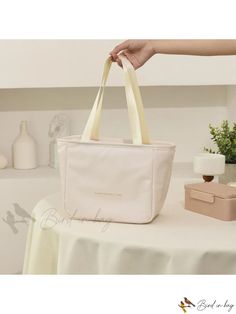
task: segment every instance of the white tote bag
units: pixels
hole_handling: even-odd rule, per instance
[[[147,223],[153,220],[159,213],[164,204],[170,180],[175,147],[172,143],[154,141],[150,142],[145,122],[142,100],[134,69],[125,56],[121,55],[119,57],[122,63],[125,79],[125,86],[128,110],[132,136],[132,141],[127,140],[99,139],[99,126],[103,101],[104,90],[112,60],[109,58],[105,63],[101,86],[99,90],[93,107],[82,135],[71,136],[58,139],[58,146],[60,173],[61,178],[64,209],[71,218],[86,220],[92,220],[131,223]]]

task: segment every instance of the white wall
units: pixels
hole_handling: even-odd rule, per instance
[[[200,86],[196,87],[143,87],[142,91],[151,138],[155,139],[166,140],[176,143],[177,147],[176,157],[175,161],[182,162],[188,162],[192,160],[193,155],[201,151],[203,147],[211,144],[208,128],[208,123],[218,124],[227,117],[226,96],[226,87],[222,86]],[[18,127],[21,120],[29,120],[31,133],[36,139],[38,144],[39,158],[40,164],[44,165],[48,164],[48,126],[50,121],[55,114],[62,111],[66,113],[71,117],[72,129],[72,134],[80,134],[84,126],[97,91],[97,88],[70,88],[68,89],[46,89],[0,90],[0,148],[11,160],[11,145],[18,132]],[[108,88],[105,100],[105,108],[103,116],[102,133],[105,136],[129,137],[130,135],[123,88]]]
[[[232,122],[236,122],[236,87],[235,85],[233,86],[228,86],[227,89],[227,97],[228,115],[228,119]]]
[[[119,40],[0,40],[0,67],[1,71],[0,80],[0,88],[46,87],[98,86],[100,83],[101,74],[104,62],[110,52],[116,44],[120,42]],[[218,56],[204,57],[196,56],[164,55],[158,54],[149,60],[143,67],[138,70],[138,76],[140,84],[144,86],[169,85],[203,85],[236,84],[236,56]],[[112,72],[109,81],[112,86],[123,86],[123,76],[120,68],[116,67]]]

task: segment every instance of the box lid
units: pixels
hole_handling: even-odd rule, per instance
[[[223,184],[213,182],[205,183],[206,182],[202,183],[192,184],[185,185],[185,189],[194,190],[202,192],[211,194],[217,197],[227,199],[236,198],[236,187],[234,187]]]

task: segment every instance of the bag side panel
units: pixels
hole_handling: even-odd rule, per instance
[[[157,216],[160,212],[164,204],[167,194],[169,187],[171,177],[173,161],[175,152],[173,149],[165,150],[161,150],[155,149],[154,152],[154,159],[153,190],[153,198],[154,216]]]

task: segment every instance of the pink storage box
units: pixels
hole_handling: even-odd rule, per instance
[[[192,184],[185,185],[185,209],[201,214],[216,218],[225,221],[236,220],[236,187],[229,186],[222,184],[212,182],[208,183],[204,183]]]

